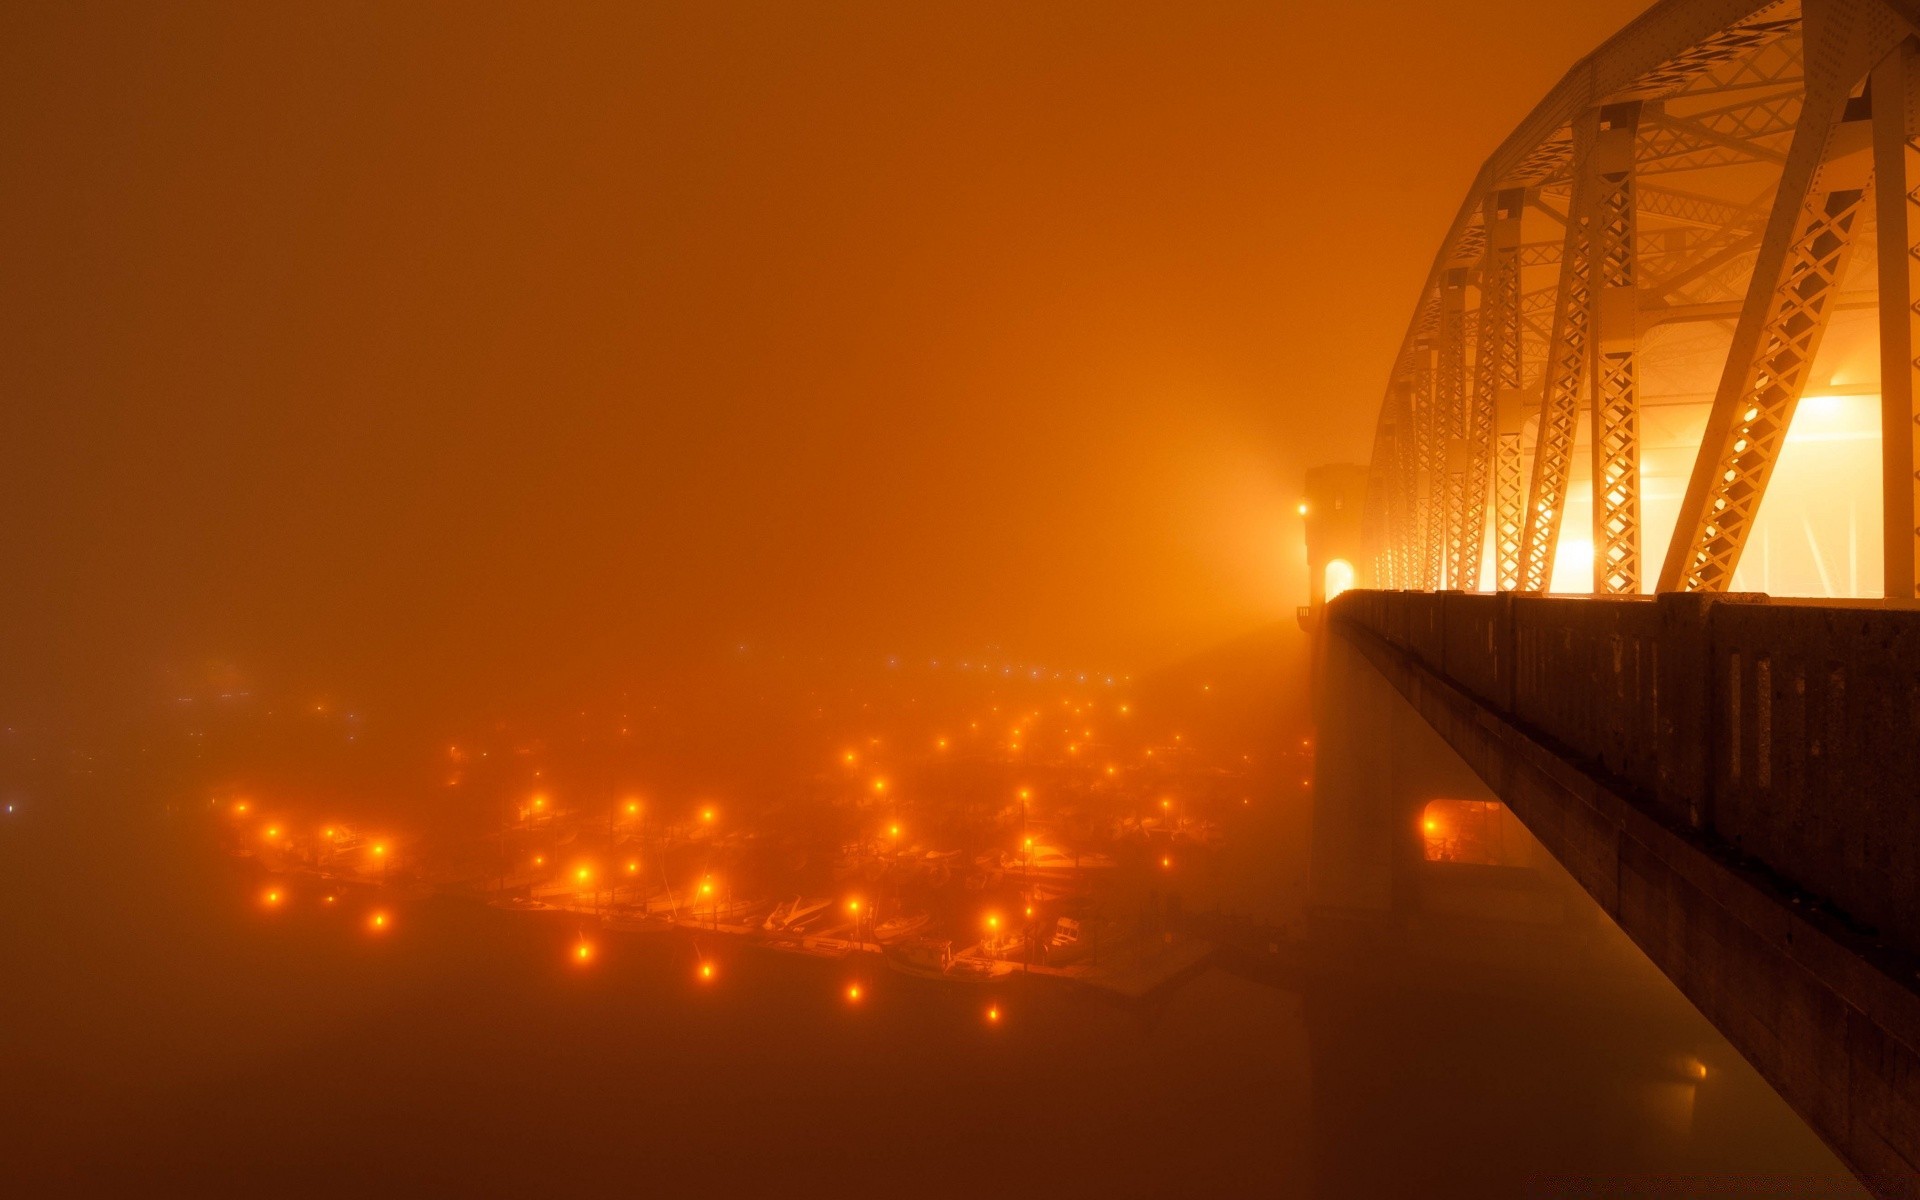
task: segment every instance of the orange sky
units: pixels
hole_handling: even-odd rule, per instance
[[[1285,618],[1302,598],[1294,506],[1305,467],[1364,454],[1385,371],[1436,242],[1482,158],[1569,66],[1643,6],[1639,3],[1283,4],[486,4],[128,5],[11,6],[0,17],[4,426],[0,431],[0,549],[8,568],[0,645],[16,692],[150,682],[210,661],[362,691],[467,697],[583,680],[729,644],[945,653],[997,644],[1034,659],[1138,665]]]

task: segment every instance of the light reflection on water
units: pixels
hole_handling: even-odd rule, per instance
[[[373,901],[361,894],[262,906],[260,885],[178,824],[46,821],[5,839],[7,941],[22,964],[7,988],[5,1154],[27,1189],[316,1195],[355,1191],[542,1195],[592,1188],[710,1194],[1458,1195],[1607,1194],[1622,1178],[1685,1177],[1722,1173],[1822,1180],[1823,1194],[1849,1194],[1845,1172],[1695,1012],[1608,928],[1594,927],[1583,975],[1523,948],[1499,971],[1446,966],[1445,946],[1330,941],[1332,967],[1285,988],[1210,970],[1155,1007],[1134,1007],[1045,986],[953,987],[670,936],[593,933],[590,966],[569,960],[582,935],[575,920],[443,901],[379,901],[391,924],[372,936]],[[1582,1193],[1579,1178],[1616,1181]]]

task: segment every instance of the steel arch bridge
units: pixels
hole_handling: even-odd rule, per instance
[[[1548,591],[1557,557],[1586,540],[1567,532],[1581,456],[1590,490],[1594,592],[1729,591],[1828,331],[1841,318],[1878,346],[1884,594],[1893,599],[1919,595],[1915,399],[1920,339],[1920,4],[1911,0],[1664,0],[1580,62],[1485,162],[1440,244],[1393,364],[1368,463],[1359,550],[1364,584],[1396,590]],[[1643,474],[1649,414],[1681,428],[1690,463],[1669,536],[1647,520]]]

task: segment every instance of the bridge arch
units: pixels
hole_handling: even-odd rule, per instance
[[[1920,362],[1920,5],[1908,0],[1665,0],[1579,62],[1482,166],[1438,248],[1389,374],[1367,471],[1361,586],[1419,590],[1768,591],[1785,594],[1920,596],[1916,385]],[[1764,505],[1790,491],[1795,503]]]

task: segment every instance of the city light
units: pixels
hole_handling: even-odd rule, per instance
[[[592,945],[583,940],[576,947],[573,957],[576,964],[584,964],[591,961],[594,952]]]
[[[702,981],[711,981],[714,977],[715,973],[715,969],[712,963],[708,962],[703,962],[699,968],[699,976]]]
[[[848,985],[846,993],[848,1000],[855,1003],[859,1002],[862,996],[862,991],[859,985],[857,983]]]
[[[277,889],[270,889],[264,894],[263,899],[264,903],[269,906],[275,906],[279,905],[282,899],[282,893]]]
[[[1000,1010],[996,1004],[988,1007],[986,1014],[986,1019],[989,1024],[997,1024],[1001,1018]]]
[[[384,912],[374,912],[369,919],[369,927],[376,933],[384,932],[389,928],[391,923],[388,914]]]

